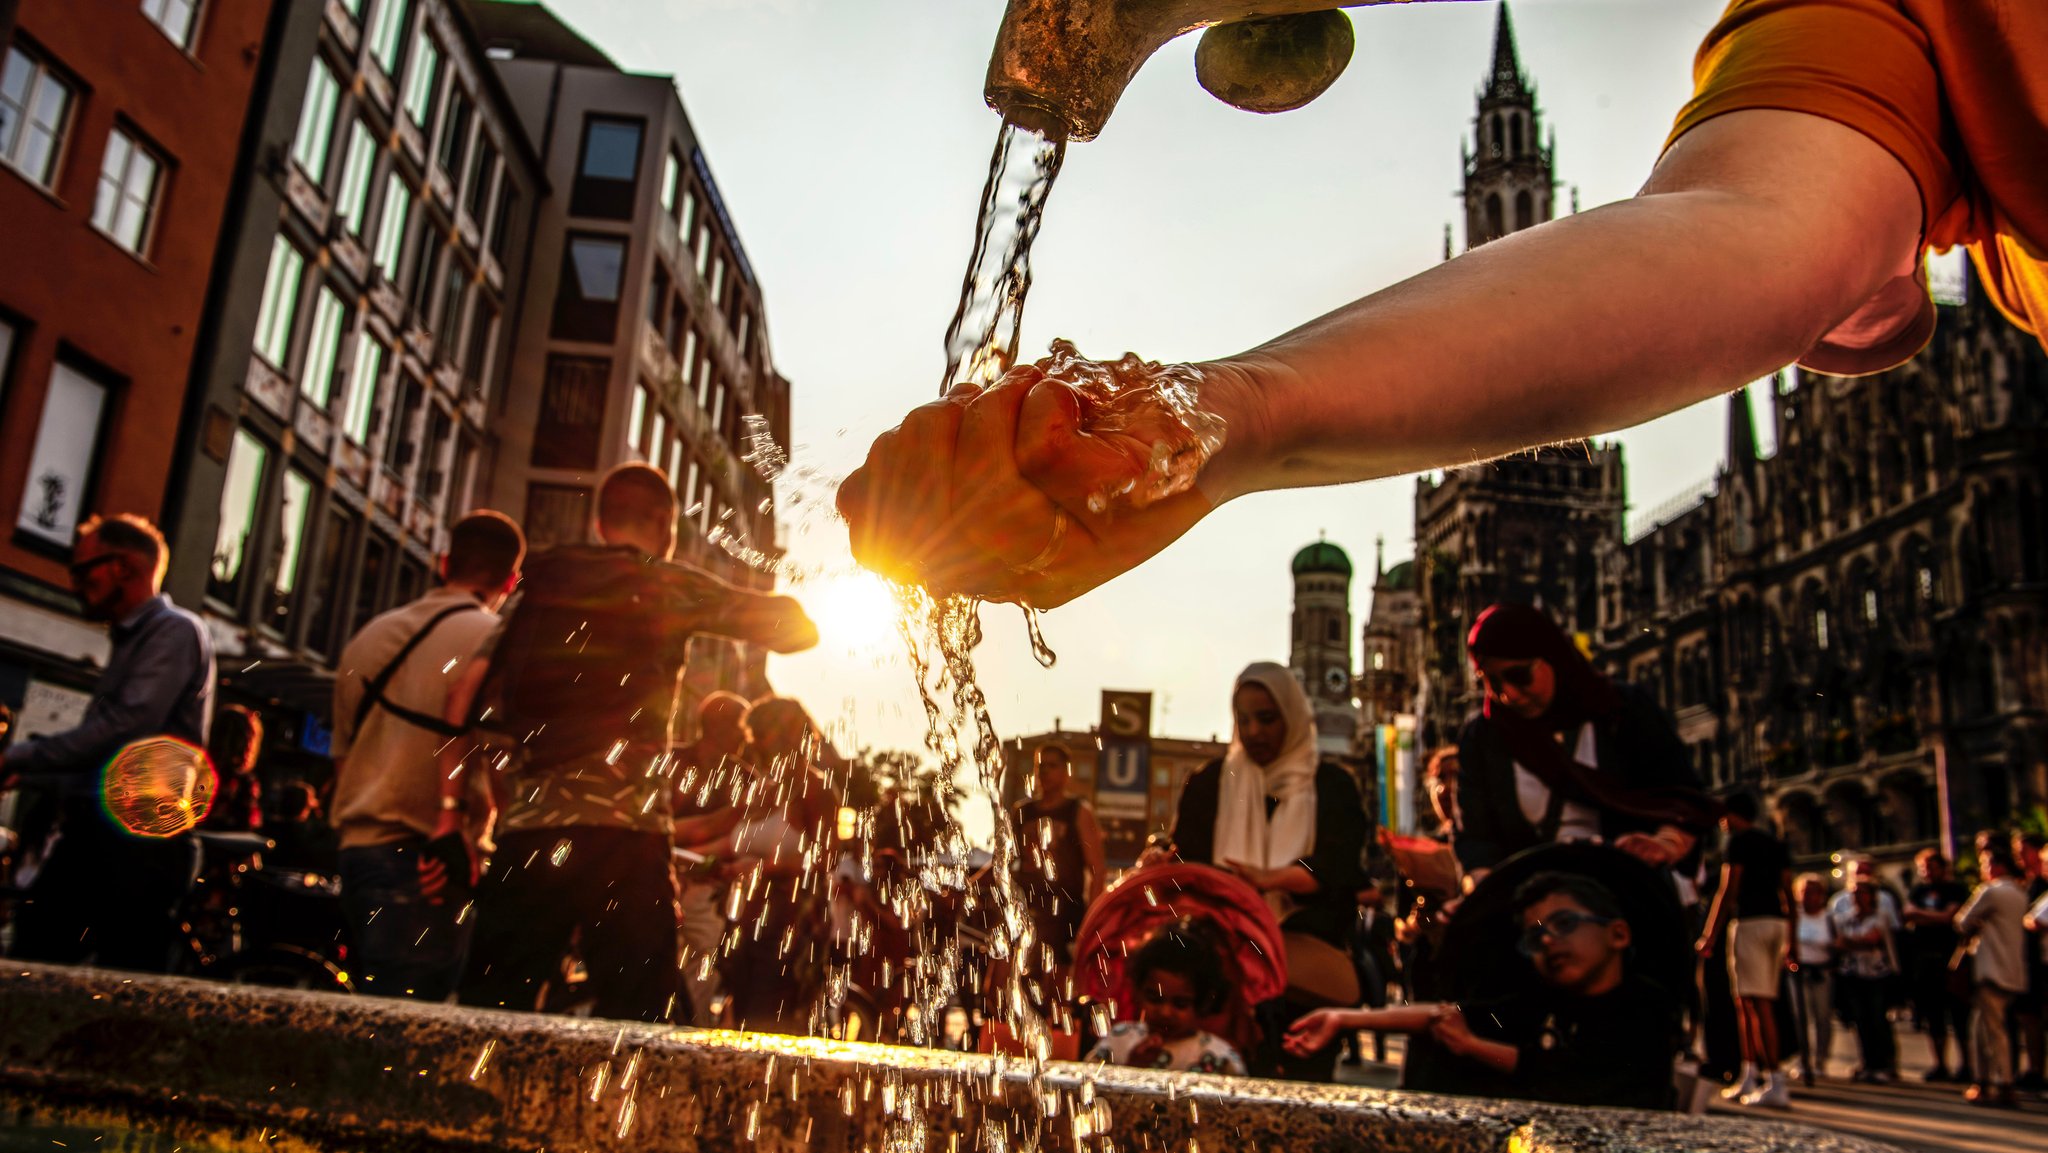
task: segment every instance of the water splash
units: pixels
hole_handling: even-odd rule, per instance
[[[978,213],[976,238],[964,280],[960,301],[946,334],[947,367],[940,391],[942,396],[963,381],[987,386],[1002,376],[1014,364],[1024,304],[1031,284],[1030,255],[1053,184],[1064,160],[1065,140],[1049,140],[1006,122],[999,132]]]

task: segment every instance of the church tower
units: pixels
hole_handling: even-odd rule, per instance
[[[1290,667],[1303,685],[1312,704],[1318,730],[1320,750],[1327,755],[1347,757],[1354,753],[1360,716],[1354,700],[1349,599],[1353,567],[1343,550],[1323,540],[1303,548],[1293,559],[1292,570],[1295,589]]]
[[[1554,138],[1544,142],[1534,86],[1521,72],[1508,7],[1504,0],[1499,8],[1491,70],[1479,95],[1472,142],[1460,142],[1463,164],[1466,245],[1468,250],[1553,218],[1556,183],[1553,176]]]

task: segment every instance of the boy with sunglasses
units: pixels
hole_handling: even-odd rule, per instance
[[[1425,1035],[1464,1072],[1462,1092],[1575,1105],[1667,1109],[1673,1107],[1673,1068],[1680,1037],[1674,996],[1629,972],[1628,957],[1634,934],[1613,894],[1597,881],[1575,874],[1548,872],[1534,875],[1515,892],[1514,907],[1520,930],[1516,949],[1530,961],[1538,980],[1533,993],[1481,1005],[1419,1004],[1384,1010],[1317,1010],[1294,1023],[1284,1043],[1292,1051],[1315,1051],[1341,1031],[1365,1029]]]

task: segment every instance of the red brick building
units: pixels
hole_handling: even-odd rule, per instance
[[[259,77],[273,4],[267,0],[202,5],[191,0],[131,0],[125,3],[48,3],[23,6],[11,30],[0,26],[0,285],[0,615],[0,698],[19,699],[32,679],[68,680],[64,666],[104,655],[104,635],[73,617],[65,563],[78,523],[93,513],[129,511],[161,519],[187,412],[188,385],[251,96]]]

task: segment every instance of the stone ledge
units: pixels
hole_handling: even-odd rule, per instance
[[[925,1148],[946,1153],[983,1149],[982,1130],[1031,1110],[1028,1068],[994,1058],[818,1040],[554,1018],[13,964],[0,971],[0,1117],[0,1150],[29,1147],[22,1134],[119,1132],[137,1152],[273,1150],[469,1153],[485,1150],[568,1152],[648,1146],[714,1152]],[[1070,1111],[1089,1102],[1119,1151],[1202,1149],[1298,1153],[1370,1149],[1380,1153],[1792,1153],[1887,1153],[1889,1147],[1789,1124],[1583,1109],[1051,1063],[1043,1081],[1063,1110],[1050,1124],[1071,1134]]]

